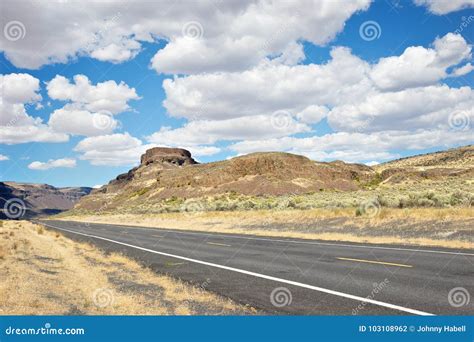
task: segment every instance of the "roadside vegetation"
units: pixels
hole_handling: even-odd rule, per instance
[[[435,180],[429,179],[408,179],[395,184],[368,184],[363,190],[353,191],[320,191],[311,193],[282,196],[248,196],[232,192],[219,195],[195,198],[171,197],[161,201],[147,201],[146,195],[139,200],[128,202],[128,205],[112,208],[105,206],[98,210],[75,209],[54,217],[70,220],[138,225],[169,228],[273,236],[341,241],[400,244],[462,248],[474,248],[474,180],[467,178],[449,177]]]
[[[204,285],[195,287],[163,275],[159,275],[123,255],[115,253],[108,253],[88,244],[75,242],[58,233],[26,221],[0,221],[0,309],[0,315],[165,315],[252,314],[255,310],[237,304],[227,299],[206,291]]]
[[[336,241],[445,247],[474,249],[474,213],[472,208],[464,207],[442,208],[381,208],[368,204],[363,215],[357,216],[352,208],[321,208],[302,210],[295,209],[285,210],[218,211],[206,211],[152,214],[112,213],[84,213],[63,217],[64,220],[129,225],[186,230],[257,235],[262,236],[282,237]]]
[[[333,209],[342,208],[352,208],[354,214],[361,214],[356,210],[367,201],[376,202],[378,206],[388,208],[445,208],[460,207],[471,208],[474,204],[474,180],[466,179],[455,179],[449,178],[444,180],[434,181],[430,180],[405,182],[401,184],[392,184],[368,185],[366,189],[355,191],[322,191],[305,194],[298,194],[282,196],[248,196],[232,192],[218,195],[194,198],[189,198],[173,196],[160,201],[147,201],[146,195],[138,201],[128,202],[134,204],[112,209],[105,207],[98,212],[118,211],[122,213],[147,214],[201,211],[232,211],[263,210],[283,210],[290,209],[305,210],[319,208]],[[66,216],[72,214],[90,214],[94,212],[82,209],[76,209],[58,216]],[[133,198],[137,196],[137,193],[146,194],[146,188],[133,194]]]

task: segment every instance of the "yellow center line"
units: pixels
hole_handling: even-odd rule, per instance
[[[207,244],[220,246],[231,247],[231,245],[224,244],[211,242],[207,242]]]
[[[411,265],[401,264],[396,263],[384,262],[370,260],[360,259],[346,258],[342,257],[338,257],[335,259],[351,261],[368,263],[379,264],[388,265],[393,266],[406,267],[410,268],[414,266]]]
[[[152,237],[156,237],[161,238],[164,236],[158,235],[152,235]]]

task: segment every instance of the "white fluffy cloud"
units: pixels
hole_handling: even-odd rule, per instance
[[[27,109],[27,105],[38,106],[42,98],[39,93],[40,88],[38,79],[28,74],[18,73],[14,73],[6,75],[0,75],[0,91],[1,95],[0,102],[0,142],[7,144],[13,144],[31,142],[58,142],[67,141],[68,137],[66,134],[55,132],[43,122],[40,118],[29,115]]]
[[[163,85],[166,95],[164,104],[170,115],[187,118],[191,120],[203,119],[218,120],[271,113],[278,110],[286,110],[296,115],[304,122],[318,121],[325,116],[325,106],[333,107],[350,103],[356,103],[363,99],[379,94],[378,87],[383,91],[404,89],[414,87],[435,84],[441,79],[447,77],[446,69],[463,61],[471,58],[471,48],[460,35],[448,34],[443,37],[435,40],[433,50],[420,47],[410,47],[400,56],[384,58],[372,66],[354,55],[346,48],[336,48],[331,51],[331,59],[328,63],[320,65],[315,64],[290,66],[274,63],[263,63],[253,69],[243,72],[201,74],[164,80]],[[461,67],[460,75],[470,71],[470,67]]]
[[[454,69],[451,75],[455,77],[467,75],[469,73],[474,70],[474,65],[470,63],[468,63],[460,67]]]
[[[133,165],[139,163],[140,157],[147,149],[156,146],[151,144],[145,145],[138,139],[129,135],[128,133],[105,135],[85,138],[77,144],[74,150],[81,153],[80,159],[87,160],[93,165],[115,166],[126,165]]]
[[[342,5],[331,0],[304,0],[287,2],[255,0],[234,1],[178,2],[172,0],[156,2],[125,2],[113,1],[87,3],[66,1],[54,2],[18,2],[13,6],[2,6],[4,22],[19,21],[24,26],[19,28],[25,33],[24,38],[12,41],[2,34],[0,49],[5,52],[8,59],[18,67],[37,68],[45,64],[67,61],[77,56],[87,55],[100,60],[118,63],[133,58],[140,49],[141,42],[150,42],[157,39],[164,39],[169,43],[154,56],[151,66],[159,72],[170,73],[190,73],[221,70],[242,70],[254,66],[267,56],[278,56],[282,54],[287,61],[296,61],[301,57],[294,45],[298,40],[306,40],[316,44],[325,44],[343,29],[345,21],[355,13],[368,8],[371,0],[355,0]]]
[[[93,136],[111,133],[120,124],[112,117],[115,115],[130,109],[127,101],[140,99],[134,88],[130,88],[129,86],[122,82],[118,84],[114,81],[108,81],[93,85],[85,75],[78,75],[74,76],[74,82],[70,82],[67,78],[58,75],[47,83],[47,87],[48,95],[53,99],[70,102],[63,107],[54,111],[51,115],[48,123],[55,131],[60,132],[77,135]]]
[[[164,105],[167,109],[169,114],[176,117],[183,117],[193,120],[199,119],[220,120],[247,116],[264,115],[270,115],[276,111],[281,110],[289,111],[293,115],[314,109],[314,105],[327,105],[334,106],[343,102],[354,101],[365,96],[373,86],[367,75],[370,70],[370,65],[352,54],[349,49],[340,47],[332,50],[331,55],[332,59],[326,64],[319,65],[315,64],[290,66],[274,63],[263,63],[253,69],[243,72],[201,74],[164,80],[163,85],[166,95]]]
[[[250,124],[253,119],[279,111],[286,111],[302,123],[296,122],[288,127],[299,128],[278,132],[284,136],[309,130],[304,124],[314,124],[327,117],[332,127],[337,130],[354,131],[373,131],[391,129],[401,130],[447,126],[449,114],[459,110],[468,110],[473,107],[474,93],[470,87],[452,88],[438,83],[439,79],[456,76],[446,74],[447,69],[471,58],[471,48],[460,35],[448,34],[435,40],[431,50],[421,47],[409,48],[400,56],[384,58],[372,65],[353,55],[349,49],[340,47],[332,49],[330,62],[320,65],[315,64],[290,66],[274,63],[265,63],[245,72],[218,73],[194,75],[164,80],[163,85],[167,96],[164,105],[171,116],[188,118],[191,122],[181,128],[170,131],[158,132],[155,136],[159,142],[173,134],[173,138],[180,136],[201,139],[207,144],[228,136],[228,140],[239,139],[233,132],[239,132],[239,124],[233,124],[240,120],[251,135],[262,135],[261,127]],[[466,74],[471,68],[461,67],[459,74]],[[273,135],[270,125],[266,134]],[[250,139],[241,134],[240,139]],[[191,131],[202,133],[194,136]],[[422,51],[422,53],[413,53],[409,51]]]
[[[377,93],[367,97],[360,102],[339,106],[332,109],[328,116],[329,123],[334,129],[342,131],[359,131],[364,132],[390,130],[413,130],[423,128],[427,129],[440,127],[449,128],[449,116],[458,111],[464,111],[474,118],[474,91],[469,87],[451,88],[446,85],[412,88],[396,92]]]
[[[370,74],[376,85],[385,90],[395,90],[432,84],[448,76],[447,72],[447,68],[457,65],[463,61],[471,58],[471,48],[461,35],[449,33],[443,37],[436,39],[433,44],[433,48],[426,48],[419,46],[407,48],[402,55],[398,56],[383,58],[375,65]]]
[[[366,62],[344,47],[333,47],[330,60],[323,64],[299,65],[305,57],[302,42],[325,45],[343,29],[345,21],[354,14],[369,8],[370,0],[356,0],[343,5],[331,0],[316,1],[306,0],[288,2],[257,0],[217,2],[177,2],[173,1],[128,3],[113,0],[85,5],[79,2],[19,2],[12,6],[2,6],[2,17],[6,23],[18,21],[24,37],[18,40],[8,39],[13,30],[0,36],[0,51],[17,67],[37,68],[42,65],[66,61],[81,56],[89,56],[98,60],[119,63],[134,58],[141,49],[141,43],[165,39],[166,45],[151,58],[150,67],[159,73],[180,75],[163,82],[166,98],[163,104],[172,117],[187,119],[186,123],[177,128],[164,127],[147,138],[147,144],[127,134],[112,134],[119,126],[116,115],[130,109],[129,102],[140,98],[135,90],[124,83],[108,81],[93,85],[85,75],[76,75],[73,80],[58,75],[47,84],[48,96],[66,103],[51,114],[48,125],[31,115],[30,106],[42,107],[38,79],[26,74],[3,75],[1,81],[3,93],[0,109],[0,138],[7,143],[35,141],[66,141],[69,134],[89,136],[74,147],[81,157],[95,165],[128,165],[136,163],[141,153],[155,144],[186,147],[199,156],[211,155],[223,151],[217,144],[223,141],[230,142],[232,151],[242,153],[258,150],[284,150],[307,155],[313,158],[376,161],[394,157],[393,149],[414,149],[471,142],[469,122],[473,120],[474,96],[471,87],[449,87],[440,83],[443,79],[463,76],[472,72],[471,47],[460,35],[450,34],[435,39],[431,47],[411,46],[398,56],[385,57],[374,63]],[[473,6],[473,0],[434,1],[430,0],[414,0],[437,15]],[[323,136],[306,137],[321,120],[326,120],[336,133]],[[451,130],[449,119],[453,113],[461,113],[468,123],[467,129]]]
[[[265,138],[281,137],[297,133],[310,131],[310,127],[304,124],[298,122],[290,115],[285,112],[278,112],[273,115],[268,116],[262,115],[224,120],[212,120],[192,121],[186,125],[180,128],[174,129],[167,127],[162,128],[148,138],[150,142],[161,145],[190,146],[208,144],[213,144],[219,141],[225,141],[251,139],[251,140]]]
[[[96,85],[92,85],[89,79],[84,75],[74,75],[74,82],[70,82],[67,78],[58,75],[47,83],[47,88],[49,97],[56,100],[69,101],[92,112],[98,112],[112,114],[123,112],[129,109],[127,102],[131,100],[135,100],[140,99],[134,88],[131,88],[123,82],[118,84],[111,80],[100,83]]]
[[[353,133],[341,132],[305,138],[285,137],[286,138],[237,142],[229,148],[239,154],[244,154],[259,151],[285,151],[305,155],[316,160],[331,160],[338,159],[355,162],[393,159],[399,156],[391,151],[398,150],[417,150],[436,147],[447,147],[472,143],[472,131],[466,130],[462,131],[450,130],[418,130],[414,131],[387,131],[368,134],[364,133]]]
[[[1,154],[0,155],[0,161],[4,161],[9,160],[9,157],[5,155]]]
[[[466,74],[470,71],[471,47],[460,35],[449,34],[435,39],[431,47],[410,47],[399,56],[383,58],[371,65],[353,54],[348,48],[336,47],[331,52],[331,58],[326,64],[285,65],[280,62],[266,61],[244,72],[229,72],[209,73],[178,77],[163,81],[166,97],[164,104],[171,116],[187,118],[188,122],[181,127],[173,129],[164,128],[149,137],[149,141],[159,144],[209,146],[221,141],[238,141],[230,147],[238,153],[269,150],[286,150],[321,159],[339,158],[354,161],[360,160],[373,161],[393,158],[396,154],[389,152],[401,147],[399,136],[413,143],[405,148],[416,148],[415,140],[410,138],[410,132],[418,139],[427,139],[435,145],[419,144],[417,149],[444,145],[442,137],[453,144],[460,142],[469,142],[469,135],[464,131],[458,134],[452,131],[452,115],[460,112],[467,123],[474,120],[474,91],[468,86],[453,88],[439,83],[442,79]],[[311,132],[311,126],[326,118],[336,133],[324,137],[302,138],[290,137],[296,133]],[[279,131],[273,126],[264,124],[264,119],[279,111],[287,113],[289,120]],[[341,140],[347,141],[346,147],[338,144]],[[378,143],[386,138],[388,143]],[[381,148],[373,148],[374,143]],[[465,128],[469,132],[469,123]]]
[[[303,1],[290,2],[272,1],[252,1],[237,7],[234,2],[232,10],[222,7],[223,2],[218,7],[222,12],[214,18],[203,21],[198,18],[196,22],[200,24],[193,27],[184,26],[184,30],[192,28],[198,37],[193,39],[183,35],[171,35],[169,44],[157,53],[152,60],[152,67],[159,72],[179,74],[187,74],[217,71],[235,71],[244,70],[256,65],[267,56],[280,56],[285,63],[294,64],[303,57],[301,46],[295,43],[300,40],[304,40],[320,45],[328,42],[342,29],[346,20],[354,13],[368,8],[370,1],[363,0],[351,1],[342,6],[333,1]]]
[[[46,170],[54,168],[72,168],[76,166],[76,159],[65,158],[63,159],[49,160],[46,162],[35,161],[29,164],[27,168],[34,170]]]
[[[422,5],[427,6],[430,12],[435,13],[433,14],[441,15],[456,11],[467,8],[471,8],[474,7],[474,0],[415,0],[416,5]]]
[[[100,113],[92,113],[86,110],[76,109],[74,107],[64,106],[65,107],[55,110],[51,115],[48,124],[56,131],[76,135],[93,136],[107,134],[113,132],[115,128],[117,128],[119,124],[111,115]]]

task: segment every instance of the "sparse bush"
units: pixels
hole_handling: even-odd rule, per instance
[[[148,192],[150,189],[150,187],[146,187],[146,188],[141,189],[133,193],[130,197],[141,196]]]
[[[458,190],[450,195],[449,202],[450,206],[466,205],[471,206],[472,204],[472,196],[468,193]]]

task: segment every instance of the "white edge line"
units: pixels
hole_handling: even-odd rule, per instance
[[[153,253],[200,264],[227,270],[256,277],[296,286],[334,295],[380,306],[413,314],[427,316],[432,316],[433,314],[396,305],[375,300],[324,288],[276,277],[266,275],[254,272],[208,262],[172,254],[153,250],[102,237],[78,232],[58,227],[43,223],[45,226],[77,234],[107,241],[133,248]]]
[[[196,235],[213,236],[220,236],[237,239],[255,240],[264,241],[280,242],[302,244],[334,246],[345,247],[366,248],[375,249],[394,250],[416,252],[446,254],[457,255],[474,256],[474,253],[455,252],[435,250],[404,248],[391,247],[350,244],[330,243],[310,241],[299,241],[288,239],[267,238],[239,236],[223,233],[211,233],[190,231],[175,229],[177,230],[172,230],[165,228],[119,225],[109,224],[112,226],[124,227],[133,229],[158,230],[171,233]],[[73,221],[62,221],[65,222],[72,222],[82,224],[86,223],[100,225],[109,225],[104,223]]]

